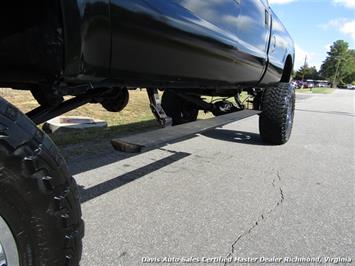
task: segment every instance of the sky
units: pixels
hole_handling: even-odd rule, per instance
[[[347,41],[352,49],[355,49],[355,0],[269,0],[270,5],[287,29],[294,40],[296,49],[296,55],[295,70],[298,70],[304,63],[306,55],[309,66],[316,66],[318,70],[325,59],[330,46],[333,42],[340,39]]]

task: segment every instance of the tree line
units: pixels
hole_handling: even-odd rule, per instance
[[[315,66],[310,66],[306,64],[299,69],[294,75],[294,79],[299,80],[305,79],[322,80],[324,79],[329,81],[334,86],[341,84],[350,84],[355,83],[355,50],[349,48],[349,43],[342,40],[338,40],[332,44],[326,58],[321,66],[320,70],[318,72]]]

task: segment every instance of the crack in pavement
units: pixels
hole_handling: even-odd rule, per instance
[[[277,171],[277,176],[280,182],[281,182],[281,180],[280,171]]]
[[[233,243],[231,248],[231,252],[227,254],[226,259],[227,259],[225,263],[223,264],[226,266],[228,263],[228,259],[232,258],[234,253],[235,253],[236,247],[239,244],[240,240],[252,232],[263,220],[267,219],[268,215],[275,211],[284,201],[285,200],[285,196],[282,187],[279,185],[278,187],[279,199],[276,203],[273,208],[269,209],[267,212],[263,212],[250,228],[238,236],[236,240]],[[276,183],[276,181],[281,182],[281,178],[279,170],[277,173],[277,180],[275,177],[272,181],[272,185],[275,190],[277,190]]]

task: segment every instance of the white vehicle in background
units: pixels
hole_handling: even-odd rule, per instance
[[[321,88],[328,88],[330,87],[330,83],[327,81],[318,80],[317,79],[316,84],[315,86]]]

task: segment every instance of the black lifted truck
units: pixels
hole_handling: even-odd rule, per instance
[[[292,127],[295,103],[295,92],[289,84],[295,58],[294,43],[285,28],[269,6],[267,0],[53,0],[7,1],[0,9],[0,86],[20,90],[29,90],[41,106],[25,114],[0,97],[0,266],[33,265],[78,265],[80,261],[84,228],[81,217],[80,202],[76,183],[68,171],[66,163],[49,137],[35,126],[86,103],[98,103],[111,112],[119,112],[127,105],[130,89],[147,88],[152,109],[162,126],[167,126],[170,121],[174,125],[195,121],[199,110],[209,111],[217,116],[242,110],[245,106],[239,96],[244,91],[250,95],[250,108],[260,111],[260,135],[265,142],[277,145],[286,143],[289,139]],[[207,103],[202,96],[216,96],[219,100]],[[161,102],[157,90],[164,91]],[[63,100],[66,95],[75,96],[68,100]]]

